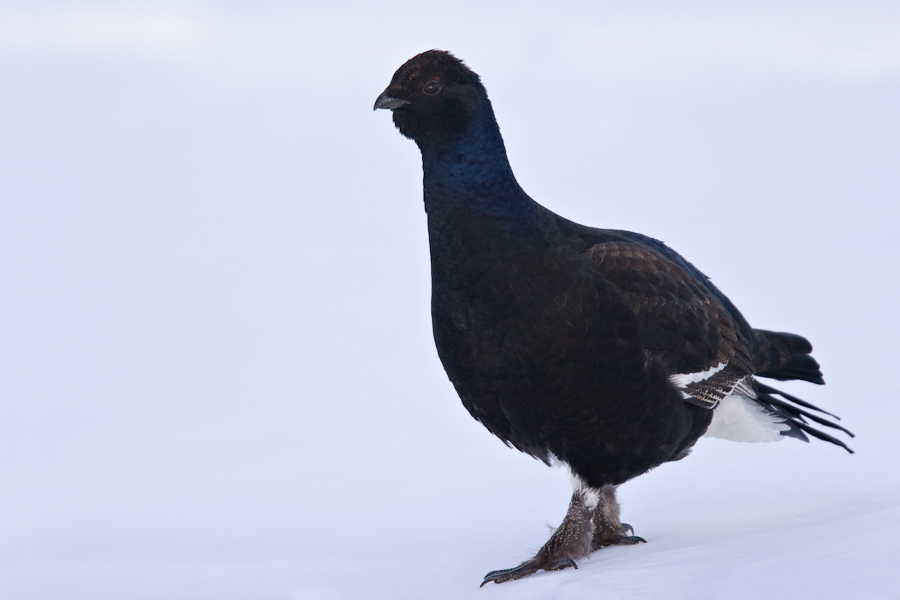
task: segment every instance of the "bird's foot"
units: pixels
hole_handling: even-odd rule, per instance
[[[479,588],[490,582],[499,583],[525,578],[541,570],[551,571],[558,570],[562,570],[571,567],[577,569],[578,567],[575,561],[570,558],[562,558],[548,559],[539,555],[532,559],[521,564],[517,567],[492,571],[486,574]]]
[[[609,486],[585,491],[585,486],[577,486],[564,520],[534,557],[514,568],[492,571],[486,574],[481,584],[482,588],[487,582],[502,583],[528,577],[541,570],[548,571],[561,570],[571,567],[577,569],[576,560],[588,555],[594,550],[611,545],[633,545],[647,541],[634,535],[633,527],[619,521],[619,508],[615,495],[615,486]]]
[[[632,526],[626,523],[621,523],[620,526],[613,529],[608,527],[597,527],[594,532],[592,543],[592,549],[595,550],[605,547],[615,545],[634,545],[647,542],[645,539],[634,535],[634,530]]]
[[[606,542],[598,547],[603,547],[609,545],[635,545],[641,543],[648,543],[645,539],[638,536],[626,536],[622,535],[617,540]]]
[[[586,495],[577,490],[573,495],[566,517],[550,538],[532,559],[524,562],[517,567],[489,572],[483,579],[481,586],[489,582],[500,583],[521,579],[532,575],[540,570],[551,571],[569,568],[578,568],[575,560],[588,555],[591,551],[593,525],[591,519],[593,507],[586,503]]]
[[[634,529],[629,523],[621,523],[621,527],[622,527],[620,536],[617,541],[612,542],[612,545],[634,545],[640,543],[647,543],[646,539],[634,535]],[[628,535],[624,535],[626,531],[628,531]]]

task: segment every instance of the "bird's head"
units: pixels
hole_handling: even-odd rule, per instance
[[[485,89],[481,83],[478,75],[472,71],[460,60],[446,51],[430,50],[411,58],[396,71],[390,84],[375,102],[374,109],[384,108],[392,111],[395,125],[403,135],[414,140],[420,147],[451,144],[463,137],[485,112],[494,120]]]

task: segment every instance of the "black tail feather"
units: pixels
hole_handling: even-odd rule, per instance
[[[820,408],[806,401],[766,385],[757,381],[757,389],[769,395],[776,394],[800,406],[820,412],[840,421],[839,417]]]
[[[795,334],[762,330],[755,330],[758,335],[754,352],[755,367],[758,376],[781,380],[803,380],[818,384],[825,384],[818,362],[810,355],[812,351],[812,344],[805,338]]]
[[[806,434],[842,447],[850,453],[855,453],[844,442],[811,426],[806,419],[827,427],[842,431],[851,437],[856,437],[847,429],[822,417],[813,414],[798,407],[800,406],[817,411],[839,420],[836,416],[794,396],[793,396],[756,381],[757,396],[756,401],[771,412],[785,418],[784,422],[790,429],[781,433],[782,435],[808,441]],[[784,400],[777,399],[776,395],[781,396]]]
[[[818,362],[811,355],[793,355],[788,358],[786,363],[779,368],[769,369],[757,375],[778,380],[803,380],[818,384],[824,384],[824,380],[822,376]]]
[[[778,400],[773,397],[771,397],[766,400],[774,406],[780,407],[791,413],[792,418],[803,416],[815,422],[824,426],[842,431],[854,439],[855,435],[847,429],[828,420],[803,410],[791,406],[785,402]]]
[[[816,429],[804,423],[798,423],[799,427],[811,435],[821,440],[830,442],[845,449],[848,453],[854,454],[855,452],[840,440],[826,433]]]

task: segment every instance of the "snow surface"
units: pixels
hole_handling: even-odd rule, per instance
[[[900,219],[900,5],[894,2],[625,3],[490,4],[463,0],[438,7],[400,2],[318,5],[310,3],[10,2],[0,5],[0,458],[0,600],[141,600],[567,598],[900,598],[900,479],[895,356],[898,336],[897,229]],[[740,444],[704,438],[689,458],[660,468],[621,487],[622,515],[649,544],[601,550],[574,569],[478,590],[483,574],[529,558],[563,517],[570,493],[569,475],[506,448],[465,413],[441,369],[430,337],[428,256],[418,151],[371,105],[404,59],[432,47],[452,49],[482,75],[494,102],[515,171],[526,191],[553,210],[582,223],[634,230],[665,240],[714,279],[757,327],[801,333],[812,339],[829,385],[790,384],[784,389],[839,415],[856,436],[853,456],[825,443]]]

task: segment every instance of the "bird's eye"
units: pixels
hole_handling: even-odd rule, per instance
[[[438,82],[433,80],[426,83],[423,88],[423,92],[427,94],[434,94],[438,92],[440,88]]]

